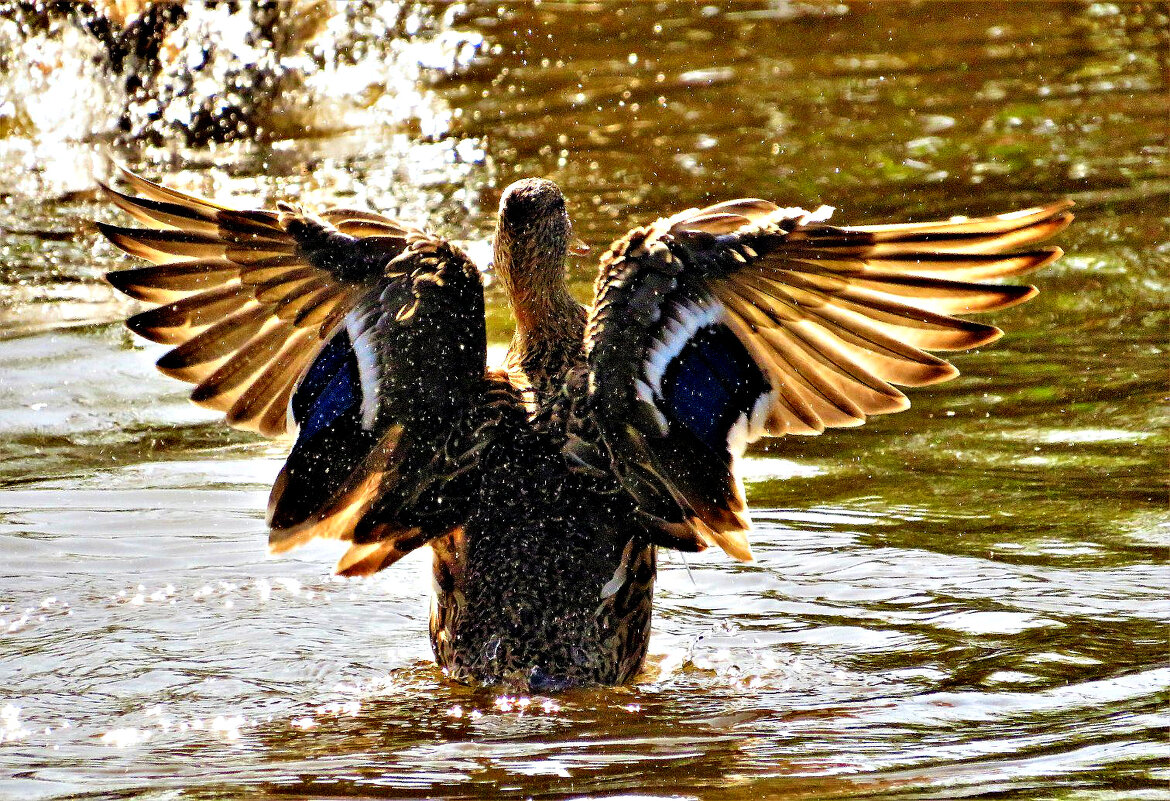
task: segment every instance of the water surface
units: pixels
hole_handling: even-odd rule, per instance
[[[19,2],[0,5],[0,739],[0,798],[623,796],[690,798],[1170,798],[1168,592],[1166,297],[1170,268],[1166,61],[1170,23],[1163,3],[776,3],[713,5],[279,3],[280,14],[188,3],[155,19],[154,40],[86,11],[56,19]],[[499,191],[516,176],[545,175],[566,188],[577,231],[598,252],[631,226],[683,208],[743,194],[812,207],[827,202],[845,222],[884,222],[1005,211],[1065,196],[1078,201],[1076,224],[1059,238],[1068,255],[1036,278],[1041,296],[994,319],[1009,335],[990,348],[957,357],[961,379],[912,393],[913,409],[855,429],[761,444],[746,462],[757,563],[741,566],[716,553],[664,557],[649,670],[635,686],[520,699],[449,684],[432,664],[426,635],[427,555],[417,554],[370,580],[335,580],[323,550],[266,559],[262,508],[287,446],[227,430],[151,367],[160,350],[130,336],[115,322],[135,309],[99,279],[127,262],[90,232],[87,219],[115,219],[96,199],[90,169],[101,152],[176,186],[242,204],[362,205],[429,225],[483,253]],[[510,315],[492,286],[488,308],[493,343],[507,342]],[[574,265],[575,290],[587,300],[595,261]]]

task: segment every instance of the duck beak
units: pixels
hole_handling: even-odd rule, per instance
[[[582,256],[588,254],[591,248],[582,240],[578,238],[576,238],[570,243],[568,251],[570,255],[577,256]]]

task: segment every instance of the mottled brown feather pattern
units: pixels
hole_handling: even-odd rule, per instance
[[[905,225],[842,227],[825,224],[826,214],[779,208],[765,201],[745,200],[684,212],[629,233],[604,256],[586,334],[595,409],[619,478],[655,522],[700,548],[726,537],[739,556],[748,554],[741,530],[742,493],[729,460],[722,481],[724,502],[712,506],[707,485],[680,481],[677,436],[663,431],[661,417],[636,390],[647,381],[639,355],[651,349],[671,307],[718,302],[721,323],[731,329],[769,379],[775,397],[761,425],[749,429],[748,436],[819,433],[827,427],[860,425],[868,416],[902,410],[910,404],[896,386],[919,386],[953,378],[959,371],[927,350],[963,350],[989,343],[1002,335],[995,327],[952,316],[1001,309],[1034,297],[1034,287],[980,283],[1037,269],[1060,257],[1060,248],[1028,248],[1062,230],[1071,220],[1067,202],[996,217]]]
[[[493,257],[518,324],[502,372],[487,369],[481,280],[464,254],[436,236],[369,211],[339,208],[313,214],[283,202],[274,210],[235,210],[119,171],[129,195],[104,187],[110,202],[146,227],[98,226],[111,243],[155,265],[111,272],[109,282],[130,296],[157,306],[127,321],[136,334],[173,346],[157,363],[164,373],[194,384],[193,401],[224,412],[227,423],[271,435],[301,431],[269,497],[270,549],[280,553],[315,538],[349,543],[335,570],[343,576],[373,575],[424,543],[432,545],[434,585],[430,629],[436,660],[454,678],[546,691],[579,684],[627,682],[641,670],[649,638],[658,546],[693,551],[716,545],[737,559],[750,559],[749,516],[734,461],[744,443],[763,435],[815,434],[909,406],[898,386],[925,385],[957,376],[957,369],[929,351],[963,350],[992,342],[1000,330],[959,316],[1005,308],[1034,296],[1033,287],[985,283],[1038,269],[1060,256],[1060,249],[1036,246],[1070,223],[1066,202],[996,217],[900,225],[833,226],[826,209],[810,212],[748,197],[681,212],[629,232],[604,257],[588,311],[568,294],[564,269],[573,234],[564,196],[552,182],[527,178],[508,187],[501,197]],[[716,448],[676,418],[662,390],[666,370],[700,329],[720,330],[752,366],[751,403]],[[330,340],[353,360],[359,385],[323,424],[293,416],[297,389]]]
[[[155,341],[179,346],[161,358],[159,368],[173,377],[200,384],[193,393],[194,402],[227,413],[230,424],[272,436],[289,432],[289,420],[272,407],[276,398],[287,402],[292,387],[357,298],[360,288],[343,283],[312,263],[313,250],[332,235],[371,238],[387,264],[413,243],[430,241],[422,232],[367,212],[340,209],[328,211],[318,223],[289,206],[282,212],[234,210],[157,185],[122,169],[118,177],[140,196],[130,196],[103,185],[107,197],[119,208],[150,227],[142,230],[98,223],[103,234],[124,251],[156,263],[156,267],[111,272],[109,282],[130,296],[164,305],[134,316],[127,324],[135,333]],[[313,329],[313,337],[297,336],[298,348],[284,347],[295,329]],[[329,225],[330,217],[351,233]],[[275,320],[289,321],[291,325],[270,324]]]

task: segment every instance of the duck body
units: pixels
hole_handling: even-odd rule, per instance
[[[658,548],[698,551],[715,544],[737,559],[751,560],[748,511],[734,463],[748,443],[763,436],[812,435],[909,406],[895,385],[918,386],[952,378],[958,370],[925,351],[973,348],[999,337],[998,329],[955,316],[1011,306],[1036,294],[1033,287],[984,283],[1038,268],[1061,256],[1058,248],[1033,246],[1069,224],[1068,203],[973,220],[852,227],[829,226],[827,208],[813,213],[748,198],[685,211],[630,232],[603,254],[592,304],[584,308],[567,291],[564,268],[573,237],[564,196],[552,182],[529,178],[509,186],[501,196],[493,263],[516,317],[516,331],[502,368],[487,364],[483,290],[479,272],[461,251],[430,233],[364,210],[235,210],[121,172],[134,195],[104,187],[111,201],[146,227],[97,226],[113,244],[154,264],[108,274],[115,288],[157,306],[128,320],[131,331],[174,346],[157,364],[166,374],[194,384],[193,401],[224,413],[228,424],[294,440],[268,502],[269,550],[277,554],[319,537],[349,544],[335,571],[346,576],[371,576],[422,544],[432,547],[434,583],[429,630],[437,662],[453,679],[537,690],[630,682],[643,667],[649,636]]]
[[[649,638],[656,550],[635,520],[634,505],[611,486],[608,493],[594,481],[570,470],[561,451],[563,434],[535,429],[527,419],[515,426],[500,426],[485,452],[481,484],[463,527],[434,544],[434,582],[430,633],[437,662],[454,677],[542,691],[584,684],[628,682],[641,668]]]
[[[565,399],[540,389],[550,374],[580,371],[582,360],[555,354],[555,366],[513,349],[506,360],[513,368],[488,377],[498,404],[505,405],[475,437],[480,447],[476,485],[468,495],[463,525],[432,543],[434,578],[430,625],[432,645],[438,664],[454,678],[535,690],[552,690],[584,684],[626,682],[639,671],[648,645],[656,550],[636,516],[635,506],[612,477],[575,471],[564,453],[568,435]],[[526,356],[531,373],[521,368]]]
[[[467,499],[464,525],[433,544],[434,584],[430,630],[437,661],[452,677],[530,689],[556,689],[585,684],[628,682],[642,667],[649,639],[656,551],[634,505],[612,474],[577,469],[566,455],[570,423],[587,374],[584,337],[586,310],[564,289],[563,274],[571,229],[560,190],[550,182],[532,179],[515,183],[503,196],[494,258],[517,315],[517,327],[501,371],[489,371],[487,381],[498,407],[491,424],[472,437],[483,450],[477,462],[478,483]]]

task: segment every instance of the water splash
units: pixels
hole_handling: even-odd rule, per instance
[[[453,113],[428,85],[433,77],[458,73],[473,62],[483,45],[482,35],[456,29],[460,5],[440,12],[405,2],[298,0],[245,0],[239,3],[167,2],[51,4],[0,0],[0,170],[13,181],[4,192],[19,195],[79,193],[89,189],[90,153],[94,145],[196,147],[241,141],[269,142],[322,137],[371,128],[408,132],[435,141],[451,128]]]
[[[427,73],[454,73],[469,65],[482,45],[481,35],[453,29],[457,6],[440,15],[408,3],[306,0],[206,4],[192,0],[184,3],[143,3],[136,13],[123,17],[107,7],[82,5],[68,13],[38,4],[9,4],[0,31],[0,107],[0,135],[76,141],[109,136],[126,140],[202,144],[246,138],[271,139],[326,134],[370,124],[392,125],[416,120],[425,136],[443,135],[450,115],[422,84]]]

